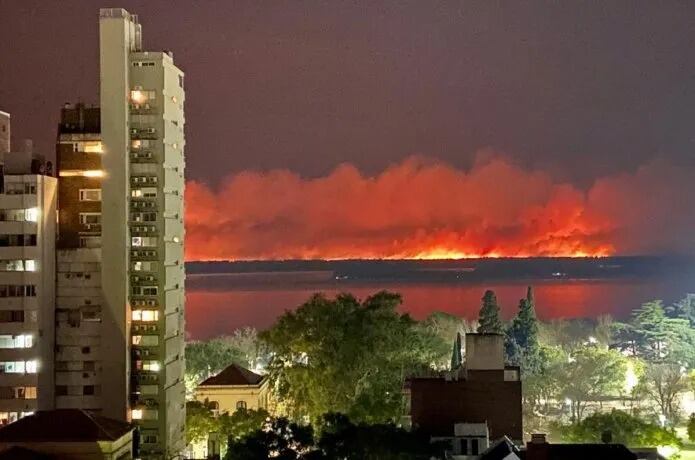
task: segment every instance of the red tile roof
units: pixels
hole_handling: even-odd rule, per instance
[[[39,411],[29,416],[24,417],[0,429],[0,442],[82,442],[115,441],[134,429],[134,426],[126,422],[94,415],[80,409],[58,409],[47,411]]]
[[[236,364],[232,364],[216,375],[209,378],[202,382],[199,386],[213,386],[236,385],[251,385],[255,386],[261,383],[265,376],[263,376],[256,374]]]

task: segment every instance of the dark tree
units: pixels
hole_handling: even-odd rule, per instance
[[[510,363],[521,366],[525,372],[534,372],[539,366],[539,355],[538,322],[535,312],[535,306],[532,287],[528,286],[527,296],[519,301],[519,310],[512,322],[506,333],[506,349],[507,359]]]
[[[500,310],[495,293],[491,290],[487,290],[481,300],[482,304],[479,314],[479,323],[477,331],[479,333],[501,334],[505,331],[500,316]]]

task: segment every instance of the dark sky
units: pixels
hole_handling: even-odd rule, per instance
[[[187,177],[213,185],[227,174],[246,169],[288,168],[308,177],[323,175],[342,162],[348,161],[370,174],[413,153],[443,159],[456,167],[468,167],[476,150],[487,147],[506,153],[522,166],[541,168],[558,177],[585,184],[597,176],[632,169],[658,155],[675,165],[694,165],[695,107],[695,2],[612,1],[608,2],[505,2],[504,9],[491,2],[381,1],[153,1],[122,1],[107,5],[102,1],[0,0],[0,110],[12,112],[15,138],[33,137],[41,150],[51,152],[59,110],[64,101],[97,102],[98,7],[122,6],[141,17],[145,49],[170,49],[187,76]]]

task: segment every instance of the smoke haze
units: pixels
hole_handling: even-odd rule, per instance
[[[599,178],[587,189],[557,180],[545,171],[523,168],[498,155],[483,151],[469,170],[458,169],[448,164],[420,157],[410,157],[373,176],[366,176],[349,163],[340,165],[324,177],[304,178],[288,170],[246,171],[228,176],[216,190],[196,181],[189,181],[186,193],[187,260],[309,259],[374,258],[456,258],[469,257],[586,256],[680,253],[695,253],[695,188],[690,182],[694,172],[656,160],[632,172]]]

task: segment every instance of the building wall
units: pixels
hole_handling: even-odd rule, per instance
[[[195,399],[202,402],[206,400],[218,403],[220,413],[227,412],[231,414],[237,410],[237,403],[241,401],[245,402],[247,409],[268,409],[269,397],[268,386],[265,382],[257,386],[201,386],[196,389],[195,394]]]
[[[419,428],[432,436],[453,436],[455,423],[487,423],[490,431],[490,439],[495,440],[505,435],[516,441],[521,441],[523,437],[522,426],[521,381],[492,381],[485,379],[459,380],[446,380],[442,378],[418,378],[410,381],[411,407],[411,419],[413,428]]]
[[[135,23],[125,10],[115,9],[100,9],[100,102],[102,139],[104,151],[102,162],[105,174],[102,184],[102,260],[109,262],[101,264],[103,293],[102,316],[103,331],[101,345],[103,356],[103,391],[111,397],[104,399],[103,416],[124,420],[130,417],[128,397],[130,377],[129,332],[127,327],[128,307],[128,283],[127,274],[129,261],[127,240],[128,206],[129,189],[128,184],[128,158],[129,124],[127,99],[129,92],[128,72],[130,51],[135,49]]]
[[[56,294],[56,319],[55,375],[56,381],[55,408],[76,408],[90,410],[101,415],[103,406],[103,366],[101,348],[102,318],[101,268],[100,270],[101,252],[100,248],[76,248],[57,251]]]
[[[158,457],[183,451],[184,446],[185,394],[183,379],[184,319],[183,206],[184,178],[184,156],[183,75],[169,53],[140,51],[140,28],[136,17],[120,9],[105,9],[100,16],[101,60],[101,120],[104,176],[102,184],[102,271],[103,307],[102,313],[103,391],[115,397],[104,400],[104,416],[131,419],[140,426],[143,456]]]
[[[2,316],[0,323],[0,334],[2,341],[0,348],[0,359],[3,363],[0,381],[0,422],[11,420],[24,412],[34,411],[40,404],[49,404],[53,397],[53,316],[55,264],[56,180],[52,177],[30,174],[5,176],[5,193],[0,195],[0,233],[3,242],[0,251],[0,310]],[[24,235],[24,241],[21,246],[9,239],[8,235]],[[21,271],[18,264],[7,261],[22,261]],[[20,397],[19,388],[23,388],[24,397]],[[20,285],[22,289],[22,295],[17,294]],[[23,363],[23,370],[15,363]]]

